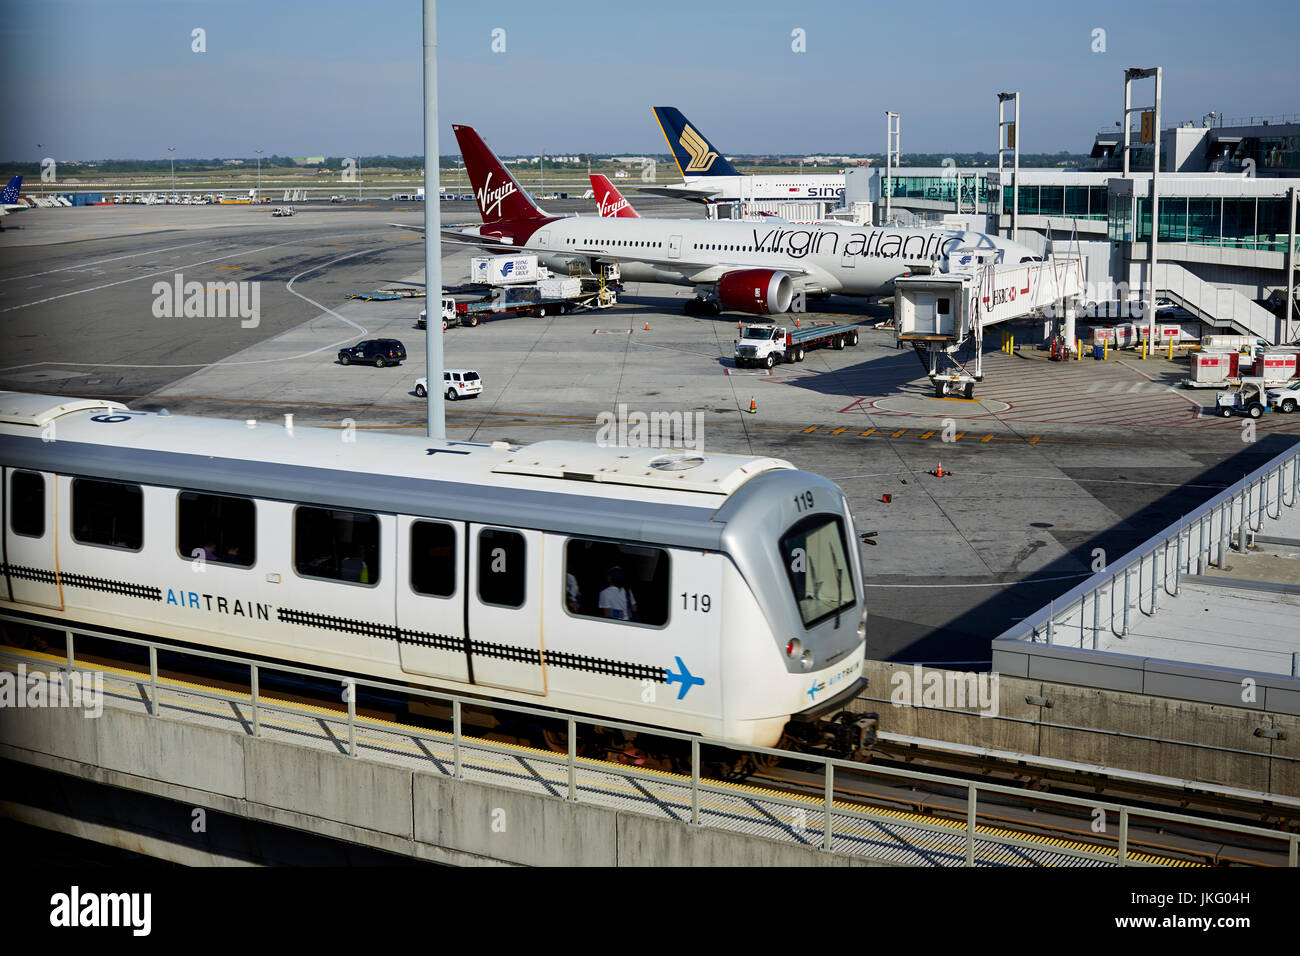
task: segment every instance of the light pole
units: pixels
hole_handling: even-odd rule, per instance
[[[256,202],[260,204],[260,158],[263,152],[263,149],[256,149],[255,152],[257,155],[257,179]]]
[[[174,201],[176,190],[174,164],[174,154],[176,147],[174,146],[169,146],[168,149],[170,155],[171,167],[171,174],[173,190],[172,196]]]
[[[43,144],[39,143],[37,144],[38,156],[38,165],[43,166],[43,158],[39,155],[43,148]],[[42,177],[41,193],[44,195],[44,178]]]

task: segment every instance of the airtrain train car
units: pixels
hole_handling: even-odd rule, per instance
[[[526,446],[482,444],[261,422],[228,421],[133,411],[118,403],[0,392],[0,463],[3,467],[3,575],[0,606],[42,622],[73,622],[455,692],[766,746],[776,746],[788,724],[826,742],[849,725],[843,706],[861,690],[865,629],[862,574],[850,509],[836,484],[777,459],[548,441]]]

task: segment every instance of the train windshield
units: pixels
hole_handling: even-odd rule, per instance
[[[810,628],[833,615],[854,607],[856,602],[851,565],[846,555],[843,521],[838,516],[816,515],[804,519],[793,526],[780,540],[781,551],[794,596],[805,626]]]

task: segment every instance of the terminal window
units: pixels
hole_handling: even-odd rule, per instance
[[[185,558],[201,558],[207,562],[251,568],[255,559],[255,507],[252,499],[182,491],[178,496],[178,527],[177,544],[180,555]]]
[[[671,588],[670,563],[668,552],[662,549],[616,542],[573,538],[567,542],[565,556],[564,602],[567,610],[575,615],[661,626],[667,623]]]
[[[137,551],[143,546],[143,493],[138,485],[87,479],[74,479],[72,486],[72,537],[79,543]]]
[[[361,584],[374,585],[380,580],[379,523],[376,515],[300,506],[295,512],[295,535],[294,566],[299,575]]]
[[[30,472],[16,471],[11,474],[10,487],[10,519],[11,529],[15,534],[32,537],[43,537],[45,528],[45,480],[41,474]]]
[[[453,527],[440,522],[416,521],[411,525],[410,546],[411,589],[416,593],[429,596],[448,597],[455,593],[456,585],[456,535]]]
[[[514,608],[522,607],[526,599],[526,544],[523,536],[516,532],[497,529],[484,529],[479,533],[478,550],[478,590],[480,600],[485,604]]]

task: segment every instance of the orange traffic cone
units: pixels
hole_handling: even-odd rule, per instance
[[[936,477],[945,477],[945,473],[942,467],[942,463],[943,462],[939,461],[937,469],[934,473]]]
[[[748,411],[752,414],[756,414],[757,410],[756,402],[754,397],[752,395],[751,400],[751,404]]]
[[[649,331],[650,327],[648,322],[646,322],[644,327],[644,331]]]
[[[797,317],[795,322],[796,326],[797,327],[801,327],[801,325],[800,321]]]

